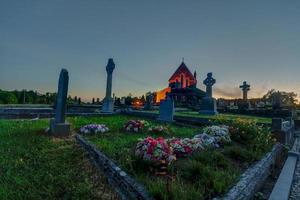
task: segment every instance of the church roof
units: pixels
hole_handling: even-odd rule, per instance
[[[195,78],[188,68],[183,61],[174,73],[170,78],[169,81],[176,77],[177,76],[178,76],[182,73],[184,73],[192,79],[196,79]]]

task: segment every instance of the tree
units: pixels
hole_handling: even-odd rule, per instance
[[[298,100],[297,99],[296,100],[297,94],[293,92],[277,91],[274,89],[270,90],[263,96],[263,99],[274,103],[275,99],[276,101],[280,101],[281,104],[285,106],[295,106]]]

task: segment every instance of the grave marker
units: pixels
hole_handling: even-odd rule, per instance
[[[59,81],[58,86],[58,90],[56,100],[55,118],[50,120],[50,134],[54,135],[55,136],[66,136],[70,134],[70,124],[65,122],[66,105],[67,99],[68,89],[68,85],[69,79],[68,72],[66,69],[62,69],[60,73]]]

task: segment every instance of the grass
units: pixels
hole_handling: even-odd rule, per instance
[[[220,117],[225,118],[226,118],[229,120],[234,120],[240,118],[240,119],[253,120],[257,121],[259,123],[266,123],[270,124],[272,121],[272,119],[267,117],[262,117],[246,115],[234,114],[221,113],[216,115],[211,115],[199,114],[198,112],[194,111],[186,111],[182,112],[176,112],[175,115],[178,116],[194,117],[198,118],[202,118],[215,119]],[[158,109],[153,111],[144,111],[146,112],[159,113]]]
[[[99,174],[97,175],[87,159],[85,153],[78,147],[73,139],[56,139],[48,136],[43,132],[48,125],[48,120],[28,121],[30,120],[0,120],[0,199],[75,199],[109,199],[114,195],[108,188],[104,194],[102,192],[106,186],[103,182],[104,181]]]
[[[82,126],[91,123],[98,123],[105,124],[110,128],[110,132],[101,135],[85,136],[94,144],[137,180],[145,185],[155,199],[207,199],[224,194],[237,180],[242,171],[254,161],[262,156],[251,151],[247,145],[235,142],[227,146],[222,149],[202,151],[188,158],[180,159],[176,162],[170,171],[171,176],[173,177],[172,181],[168,181],[165,177],[161,177],[155,176],[152,168],[144,162],[138,159],[134,155],[134,149],[138,139],[148,136],[158,137],[159,135],[152,134],[145,131],[135,134],[128,134],[122,128],[124,123],[131,119],[138,119],[134,117],[118,115],[119,116],[111,116],[92,118],[76,117],[68,119],[77,130]],[[191,137],[202,130],[188,127],[180,127],[173,125],[167,125],[171,131],[171,135],[166,135],[163,137]],[[153,125],[158,125],[156,121],[146,120]]]
[[[105,179],[92,168],[83,150],[77,146],[73,138],[64,139],[52,138],[46,135],[44,131],[48,126],[48,120],[39,120],[35,121],[25,120],[0,120],[0,199],[109,199],[114,198],[115,194],[105,183]],[[137,134],[129,134],[124,132],[122,128],[124,123],[131,119],[136,119],[136,117],[117,115],[116,116],[94,117],[72,117],[68,119],[73,129],[77,130],[84,125],[92,123],[98,123],[105,124],[110,128],[110,132],[102,135],[92,136],[87,136],[89,140],[110,157],[127,172],[144,185],[155,199],[209,199],[224,194],[238,179],[243,170],[260,157],[262,152],[268,151],[261,147],[255,138],[263,138],[265,131],[258,129],[253,129],[253,123],[246,123],[237,133],[246,130],[244,134],[235,136],[237,140],[243,140],[250,139],[256,142],[250,145],[245,142],[235,142],[220,149],[214,150],[210,149],[199,152],[187,158],[178,159],[175,164],[169,167],[169,172],[171,179],[154,175],[153,168],[134,156],[134,148],[139,138],[143,138],[149,135],[156,137],[161,136],[156,134],[150,134],[145,130]],[[201,128],[181,127],[168,124],[169,134],[163,137],[191,137],[200,132]],[[152,125],[159,125],[156,121],[147,120]],[[260,134],[255,134],[255,130],[259,130]],[[259,153],[255,152],[254,149],[260,149]]]

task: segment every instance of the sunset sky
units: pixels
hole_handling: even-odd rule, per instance
[[[87,101],[94,97],[103,98],[105,93],[106,75],[105,68],[108,58],[112,57],[117,65],[113,75],[113,92],[118,96],[123,96],[128,94],[141,95],[149,91],[156,91],[165,88],[168,84],[168,79],[180,64],[183,56],[186,64],[192,72],[197,71],[198,77],[198,88],[205,89],[202,83],[208,72],[212,72],[217,82],[214,87],[214,96],[230,98],[241,97],[242,93],[238,86],[245,80],[252,86],[248,97],[257,97],[262,95],[272,88],[287,91],[293,91],[300,95],[300,0],[279,1],[273,0],[267,1],[261,0],[237,1],[164,0],[135,0],[69,0],[30,1],[0,0],[0,89],[11,90],[31,89],[42,92],[56,92],[60,68],[68,69],[70,78],[69,93],[73,96],[80,96]]]

